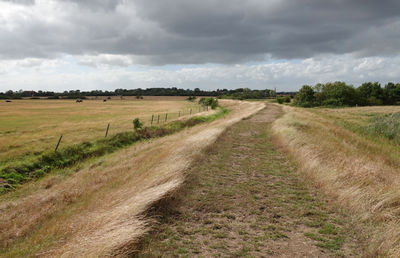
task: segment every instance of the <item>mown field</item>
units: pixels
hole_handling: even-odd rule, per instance
[[[366,242],[365,256],[381,256],[400,257],[400,193],[399,189],[400,179],[400,106],[384,106],[349,108],[315,108],[311,109],[297,108],[286,106],[284,109],[285,113],[281,118],[274,122],[273,129],[276,141],[280,145],[295,159],[301,172],[316,188],[321,189],[341,207],[345,208],[359,226],[358,231],[363,235]]]
[[[192,113],[197,113],[200,106],[195,102],[186,101],[184,97],[145,97],[142,101],[131,98],[120,99],[116,98],[103,102],[103,98],[85,100],[81,103],[77,103],[73,100],[14,100],[10,103],[0,102],[0,167],[5,164],[15,159],[25,158],[39,153],[54,148],[61,134],[63,135],[60,147],[104,137],[108,122],[110,125],[109,136],[114,134],[132,129],[132,119],[139,118],[148,125],[154,113],[155,124],[157,124],[157,116],[160,115],[160,123],[164,122],[166,113],[168,113],[167,120],[176,119],[180,113],[187,115],[192,108]]]

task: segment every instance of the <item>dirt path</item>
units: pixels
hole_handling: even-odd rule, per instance
[[[136,257],[166,257],[175,256],[190,257],[194,256],[207,257],[243,257],[263,257],[267,256],[280,257],[311,257],[354,256],[357,250],[348,229],[352,226],[345,217],[336,213],[302,182],[285,156],[276,150],[271,141],[270,123],[280,114],[280,108],[275,105],[269,105],[265,109],[250,118],[236,124],[225,132],[207,151],[188,172],[188,177],[183,187],[173,197],[158,204],[153,210],[153,217],[161,223],[148,235],[144,238]]]
[[[143,233],[147,231],[150,223],[143,214],[149,206],[180,185],[184,179],[184,173],[205,148],[214,142],[225,129],[245,117],[252,115],[264,107],[264,103],[227,101],[220,101],[233,110],[228,116],[215,121],[190,128],[173,135],[140,143],[106,156],[86,162],[61,173],[47,176],[41,180],[28,184],[14,193],[12,198],[4,200],[0,203],[0,257],[26,257],[30,256],[53,257],[95,257],[113,255],[124,255],[132,250],[132,246]]]

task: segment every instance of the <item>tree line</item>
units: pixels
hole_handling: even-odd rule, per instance
[[[400,103],[400,83],[388,83],[382,87],[379,82],[366,82],[355,88],[353,85],[349,85],[344,82],[337,81],[335,82],[330,82],[323,84],[319,83],[314,86],[304,85],[295,95],[293,103],[298,106],[304,107],[327,106],[357,106],[380,105],[395,105]]]
[[[84,99],[89,96],[101,96],[105,97],[112,96],[134,96],[138,97],[145,96],[210,96],[222,98],[247,99],[253,99],[266,98],[275,96],[275,92],[271,90],[251,90],[247,88],[240,88],[231,90],[225,89],[220,89],[208,91],[197,88],[193,89],[179,89],[175,87],[169,88],[152,88],[140,89],[142,88],[134,89],[117,89],[113,91],[109,91],[95,90],[89,91],[71,90],[62,92],[46,91],[38,90],[40,91],[22,91],[24,90],[14,91],[10,90],[5,92],[0,92],[0,99],[42,98],[57,99]]]

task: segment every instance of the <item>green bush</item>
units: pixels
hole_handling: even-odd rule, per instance
[[[218,99],[210,97],[211,98],[201,98],[198,103],[205,106],[210,106],[212,109],[216,109],[219,105],[218,104]]]
[[[291,101],[291,100],[290,96],[280,96],[282,97],[277,97],[277,102],[280,104],[286,103],[290,103]]]
[[[311,107],[315,105],[316,100],[315,93],[314,89],[310,86],[308,85],[304,85],[295,96],[294,99],[294,104],[298,106],[305,107]]]
[[[135,118],[133,121],[133,125],[135,130],[141,129],[143,125],[143,123],[138,119],[140,118]]]

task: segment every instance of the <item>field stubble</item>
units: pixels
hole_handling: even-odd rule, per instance
[[[197,113],[200,106],[195,102],[185,101],[184,97],[169,98],[165,97],[145,97],[145,100],[122,99],[109,100],[105,102],[101,100],[85,100],[81,103],[77,103],[73,100],[15,100],[11,103],[0,102],[0,165],[12,160],[32,156],[40,152],[54,148],[60,135],[63,134],[61,147],[92,140],[104,137],[108,122],[110,125],[110,135],[132,129],[132,120],[137,117],[149,125],[153,113],[155,117],[154,124],[157,124],[157,115],[160,115],[160,123],[164,122],[166,113],[168,113],[168,120],[177,119],[180,110],[181,115],[188,115],[191,108],[193,113]]]

